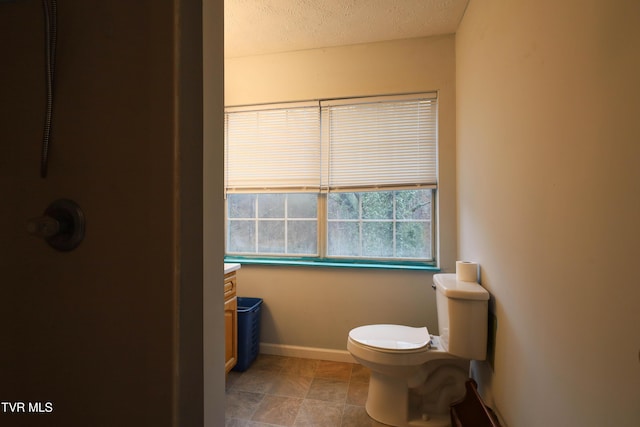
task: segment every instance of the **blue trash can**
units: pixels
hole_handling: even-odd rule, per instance
[[[238,360],[233,370],[236,371],[245,371],[256,358],[259,352],[260,336],[260,323],[261,307],[263,300],[259,298],[237,297],[238,342]]]

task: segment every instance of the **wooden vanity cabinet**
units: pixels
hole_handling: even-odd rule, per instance
[[[236,272],[234,271],[224,275],[224,302],[225,332],[225,372],[227,373],[236,365],[238,357],[237,326],[237,307],[236,284]]]

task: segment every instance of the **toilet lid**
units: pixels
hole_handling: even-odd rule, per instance
[[[426,346],[430,340],[430,336],[426,327],[417,328],[400,325],[391,325],[382,324],[378,325],[368,325],[355,328],[349,332],[349,337],[358,343],[372,347],[388,350],[415,350]]]

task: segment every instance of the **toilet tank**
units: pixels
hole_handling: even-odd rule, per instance
[[[458,281],[455,274],[437,274],[433,277],[436,294],[436,301],[441,345],[444,350],[459,357],[476,360],[484,360],[486,356],[488,321],[488,307],[489,293],[480,284],[473,282]]]

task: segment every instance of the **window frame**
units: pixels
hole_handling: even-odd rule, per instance
[[[437,248],[438,237],[437,212],[438,188],[436,171],[436,182],[432,184],[419,184],[392,186],[387,188],[381,186],[342,188],[332,190],[326,187],[325,176],[317,193],[317,208],[316,225],[317,253],[313,255],[291,255],[278,253],[273,255],[266,253],[227,253],[230,220],[227,193],[243,193],[255,195],[273,193],[280,193],[289,194],[297,192],[310,192],[302,189],[292,191],[288,188],[269,188],[234,191],[228,191],[225,181],[225,262],[238,262],[248,264],[279,265],[300,265],[340,267],[380,268],[403,269],[418,269],[437,270],[438,257]],[[328,256],[328,250],[329,217],[328,210],[328,194],[335,192],[350,192],[359,193],[377,191],[390,191],[414,190],[418,189],[430,189],[431,202],[429,223],[430,237],[429,242],[431,258],[368,257]],[[435,118],[433,119],[435,128],[435,160],[436,166],[438,161],[437,149],[438,143],[438,119],[437,115],[438,105],[438,99],[437,92],[430,92],[431,99],[435,101]],[[391,221],[394,225],[394,240],[396,235],[396,223],[403,222],[394,217]],[[392,100],[395,95],[383,96],[374,97],[383,100]],[[311,102],[317,102],[322,112],[321,104],[325,101],[333,102],[336,100],[319,100]],[[402,96],[407,97],[420,98],[420,94],[407,94]],[[320,115],[320,128],[324,130],[323,116]],[[227,143],[225,134],[225,164],[227,156],[226,149]],[[257,211],[254,221],[260,221]],[[286,104],[272,104],[279,107]],[[344,98],[344,102],[349,102],[349,98]],[[327,143],[321,142],[323,147]],[[285,233],[284,239],[288,239]]]

